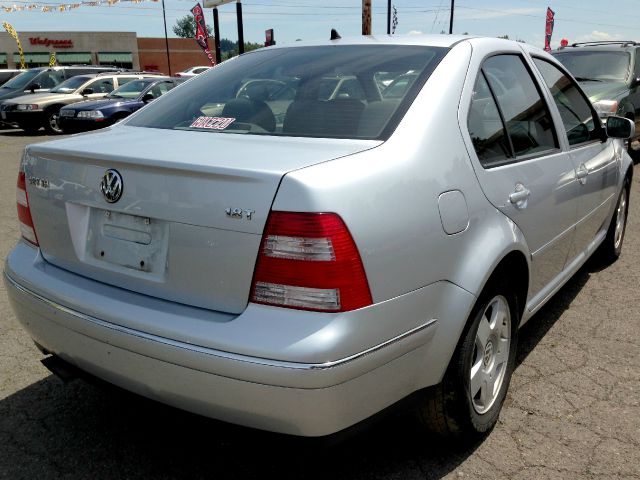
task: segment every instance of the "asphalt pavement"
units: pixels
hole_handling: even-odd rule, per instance
[[[608,268],[590,261],[521,331],[518,358],[509,393],[497,426],[483,441],[472,445],[448,444],[421,431],[410,414],[392,414],[359,428],[348,436],[318,441],[272,434],[226,424],[177,410],[105,385],[76,381],[64,384],[41,365],[42,356],[16,321],[2,286],[0,288],[0,479],[238,479],[242,478],[409,479],[634,479],[640,478],[640,214],[640,175],[635,176],[632,187],[628,228],[621,258]],[[0,253],[3,259],[19,238],[14,188],[22,149],[26,144],[49,140],[45,135],[26,136],[20,131],[0,130]]]

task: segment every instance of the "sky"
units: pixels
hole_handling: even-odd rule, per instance
[[[551,47],[556,48],[563,36],[571,42],[599,40],[640,40],[640,0],[558,0],[455,0],[454,21],[454,32],[488,36],[504,35],[541,47],[544,41],[545,12],[549,5],[555,12],[555,27]],[[163,37],[164,33],[161,1],[145,0],[122,0],[110,6],[92,6],[84,5],[68,11],[56,11],[61,0],[0,0],[0,22],[8,21],[19,31],[135,31],[140,37]],[[357,35],[361,32],[361,0],[244,0],[243,7],[245,41],[263,43],[265,29],[274,27],[277,44],[293,43],[298,39],[315,40],[328,38],[331,28],[336,28],[343,37]],[[450,0],[394,0],[398,22],[396,34],[438,33],[449,28]],[[184,16],[195,4],[196,0],[164,0],[169,36],[174,36],[171,27],[179,17]],[[221,37],[237,40],[235,4],[219,6]],[[373,34],[385,34],[387,1],[373,0]],[[7,7],[37,5],[31,10],[6,12]],[[211,9],[205,9],[207,22],[212,23]],[[42,6],[54,7],[52,12],[42,12]],[[67,0],[72,4],[82,0]]]

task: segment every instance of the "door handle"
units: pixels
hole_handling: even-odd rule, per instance
[[[522,209],[526,208],[530,194],[530,191],[521,183],[517,183],[513,192],[509,196],[509,201],[517,208]]]
[[[580,183],[582,185],[586,184],[589,172],[583,162],[578,168],[576,171],[576,177]]]

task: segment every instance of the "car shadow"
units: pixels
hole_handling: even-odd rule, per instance
[[[570,280],[520,329],[518,336],[518,350],[516,358],[516,369],[524,361],[568,308],[578,294],[590,278],[591,274],[596,273],[604,269],[609,266],[593,255]]]
[[[0,401],[0,471],[8,478],[59,478],[72,479],[129,478],[180,479],[217,478],[346,478],[386,478],[392,473],[400,478],[439,478],[452,470],[476,448],[453,450],[420,430],[410,414],[390,415],[352,435],[315,439],[301,438],[249,429],[209,419],[163,405],[115,388],[75,381],[66,385],[51,375]]]
[[[174,479],[225,478],[279,478],[341,479],[366,478],[438,479],[448,474],[473,454],[482,441],[452,444],[424,432],[411,413],[391,411],[341,434],[319,439],[301,438],[244,428],[181,411],[99,382],[74,381],[65,385],[52,374],[0,401],[0,471],[8,478],[62,478],[68,479],[135,478]],[[517,363],[521,364],[568,307],[598,266],[590,261],[522,328]]]
[[[20,129],[8,129],[6,130],[0,130],[0,136],[13,137],[40,137],[50,135],[43,128],[35,132],[26,132]]]

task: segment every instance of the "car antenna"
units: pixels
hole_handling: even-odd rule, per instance
[[[336,29],[331,29],[331,35],[330,40],[334,40],[343,38],[339,35],[339,34]]]

